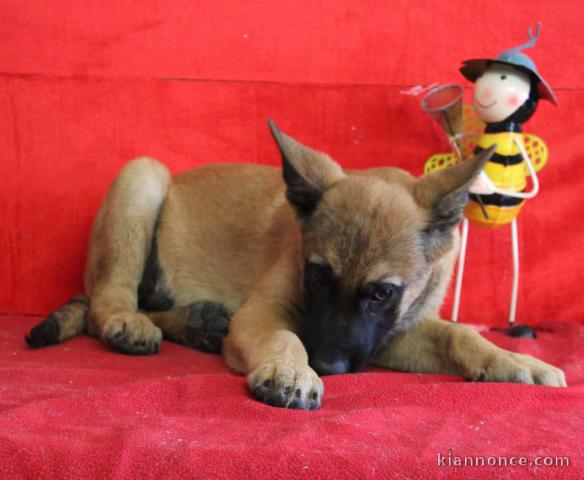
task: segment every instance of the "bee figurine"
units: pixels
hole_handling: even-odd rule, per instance
[[[462,154],[464,158],[473,150],[468,147],[474,145],[475,154],[496,144],[495,152],[471,188],[462,228],[462,236],[452,320],[457,322],[469,222],[480,227],[496,228],[506,225],[511,226],[514,275],[509,316],[509,328],[503,330],[507,335],[535,338],[535,331],[528,326],[515,324],[519,271],[519,252],[517,226],[517,218],[527,199],[535,197],[540,189],[537,173],[547,162],[547,147],[539,137],[522,133],[522,125],[532,117],[541,98],[557,104],[555,94],[538,72],[534,62],[520,51],[534,46],[539,36],[540,24],[538,24],[534,36],[530,27],[528,43],[506,50],[494,59],[475,59],[464,61],[460,71],[464,77],[474,83],[473,96],[474,113],[484,124],[484,131],[470,144],[468,132],[463,142]],[[441,154],[430,157],[425,167],[425,173],[459,161],[453,154]],[[467,108],[463,112],[467,120],[473,115],[471,109]],[[527,176],[531,177],[531,188],[527,191]]]

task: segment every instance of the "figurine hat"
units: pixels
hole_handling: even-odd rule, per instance
[[[558,104],[555,95],[550,87],[538,72],[535,64],[528,56],[520,52],[521,50],[535,46],[540,30],[540,23],[536,25],[535,37],[532,33],[531,26],[528,30],[530,40],[524,44],[504,51],[494,59],[473,59],[464,61],[460,71],[464,77],[474,83],[487,69],[491,64],[497,64],[508,65],[528,73],[532,79],[536,81],[539,97],[548,100],[554,104]]]

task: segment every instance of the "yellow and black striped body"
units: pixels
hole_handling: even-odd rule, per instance
[[[524,191],[526,187],[526,167],[521,152],[513,139],[516,139],[523,144],[523,137],[521,133],[509,132],[501,132],[497,133],[485,133],[480,136],[474,151],[476,153],[488,148],[493,144],[497,144],[496,152],[486,165],[484,171],[498,189],[520,192]],[[465,211],[465,215],[471,223],[488,228],[495,228],[512,222],[518,215],[524,203],[523,199],[497,194],[485,195],[471,194]],[[484,215],[483,208],[486,212],[488,218]]]

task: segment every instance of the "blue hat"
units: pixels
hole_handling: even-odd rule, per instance
[[[535,45],[539,35],[540,27],[539,21],[536,28],[535,37],[532,33],[531,26],[528,30],[530,40],[524,44],[504,51],[494,59],[475,59],[464,61],[460,71],[464,77],[473,82],[475,82],[487,69],[491,64],[497,64],[508,65],[523,71],[529,74],[531,78],[537,82],[537,87],[540,98],[545,99],[557,105],[556,97],[552,90],[538,72],[535,63],[526,55],[520,52],[522,49],[531,48]]]

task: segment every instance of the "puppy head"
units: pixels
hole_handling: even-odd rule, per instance
[[[270,120],[270,128],[281,152],[287,199],[296,211],[302,234],[303,248],[304,329],[299,333],[309,354],[310,365],[320,374],[345,373],[363,368],[392,332],[405,328],[431,285],[430,279],[433,265],[453,247],[453,231],[460,221],[468,195],[468,188],[492,152],[472,159],[449,169],[426,176],[418,180],[399,170],[385,169],[383,174],[370,174],[366,172],[347,174],[328,156],[304,146],[282,132]]]

